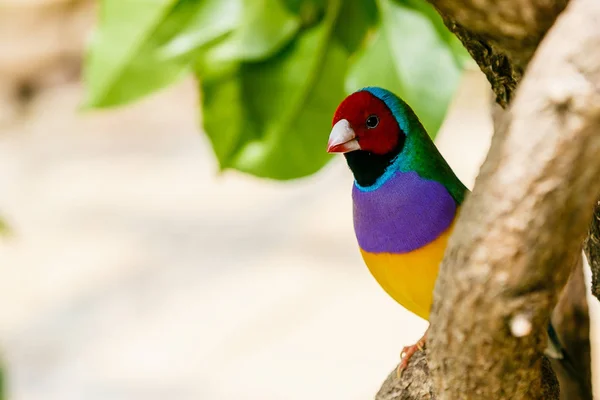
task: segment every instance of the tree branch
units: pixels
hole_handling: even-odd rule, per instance
[[[409,367],[404,372],[400,381],[397,377],[397,369],[393,370],[384,382],[376,396],[376,400],[412,400],[416,399],[423,400],[428,400],[436,398],[433,391],[433,385],[429,373],[429,368],[427,362],[427,357],[425,352],[418,352],[412,356]]]
[[[600,48],[600,4],[595,0],[574,0],[541,45],[493,142],[472,194],[464,205],[441,267],[434,295],[430,335],[430,365],[435,389],[441,399],[469,398],[512,399],[541,399],[542,375],[542,352],[545,346],[545,328],[560,291],[569,276],[571,262],[580,251],[593,206],[600,193],[600,136],[596,135],[600,127],[600,58],[586,50]],[[520,333],[517,324],[527,328]]]
[[[553,312],[552,319],[553,324],[577,374],[565,367],[564,363],[554,359],[550,360],[553,369],[557,376],[560,386],[560,400],[592,400],[591,364],[590,325],[585,280],[583,269],[583,260],[580,254],[571,262],[574,266],[568,281]],[[501,131],[500,127],[504,117],[508,110],[501,107],[493,101],[491,113],[495,131]]]
[[[442,322],[435,322],[430,354],[440,398],[557,398],[558,390],[553,372],[540,352],[544,341],[542,330],[570,269],[569,256],[579,256],[582,235],[578,229],[585,218],[586,205],[598,185],[592,177],[598,170],[591,155],[597,151],[597,143],[589,133],[598,127],[598,57],[590,57],[586,49],[598,48],[598,37],[591,34],[598,22],[598,6],[587,0],[587,7],[594,7],[595,14],[588,14],[584,0],[579,0],[578,11],[568,10],[571,15],[545,47],[536,57],[536,67],[528,72],[528,89],[520,89],[522,100],[508,112],[499,112],[491,151],[475,189],[475,197],[469,200],[463,209],[457,229],[446,257],[436,291],[435,313]],[[505,107],[510,101],[534,50],[567,1],[469,0],[455,4],[450,0],[428,0],[434,5],[486,74],[496,95],[497,102]],[[590,382],[587,308],[580,270],[563,294],[555,323],[567,349],[576,357],[576,367],[584,374],[582,399],[588,398]],[[400,382],[391,373],[377,396],[378,400],[435,398],[425,354],[415,357]],[[532,332],[524,338],[513,338],[508,327],[516,311],[532,322]],[[493,184],[509,181],[513,175],[512,184],[523,185],[516,195],[503,200],[505,186]],[[596,271],[600,270],[600,240],[588,241],[585,249],[595,251]],[[600,238],[600,202],[596,210],[597,218],[590,231]],[[563,398],[570,400],[577,386],[568,381]],[[504,31],[520,21],[529,35],[520,36],[520,30]],[[531,7],[542,10],[513,15],[509,9],[527,10]],[[519,173],[529,169],[537,170],[529,181]],[[567,168],[561,171],[553,167],[552,161]],[[513,150],[520,155],[509,163]],[[600,271],[595,279],[598,290],[600,286]],[[594,167],[585,171],[585,160]],[[476,296],[469,296],[474,287],[478,288]],[[532,139],[522,150],[519,141],[526,142]],[[495,353],[507,341],[508,348]],[[561,228],[550,234],[547,227]],[[479,315],[479,308],[492,315]],[[498,11],[496,7],[507,7],[507,12]],[[490,206],[496,212],[485,215]],[[541,171],[552,172],[546,179]],[[487,223],[479,226],[478,216]],[[552,55],[551,46],[560,49]],[[587,195],[576,197],[581,189]],[[549,133],[548,143],[542,138]],[[523,369],[523,376],[514,371]],[[553,205],[558,207],[554,216]]]
[[[396,368],[391,372],[381,387],[376,396],[376,400],[435,400],[440,398],[435,395],[432,382],[429,373],[429,368],[427,362],[427,356],[425,352],[418,352],[411,359],[411,365],[405,372],[401,381],[397,380],[397,373]],[[559,386],[549,361],[545,356],[542,360],[542,380],[541,395],[544,400],[558,400]]]
[[[446,25],[461,41],[487,77],[496,95],[496,100],[502,107],[506,107],[512,99],[518,83],[537,46],[560,12],[565,8],[569,0],[468,0],[464,1],[448,0],[427,0],[436,8],[443,18]]]
[[[594,211],[594,216],[589,228],[589,233],[584,245],[584,249],[592,272],[592,294],[600,300],[600,200],[596,204]]]

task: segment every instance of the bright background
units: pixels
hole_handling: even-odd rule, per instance
[[[4,0],[0,20],[0,213],[12,228],[11,236],[0,238],[0,291],[4,300],[0,308],[0,349],[7,367],[9,400],[134,399],[278,400],[371,398],[399,359],[399,349],[419,338],[427,324],[400,307],[377,286],[360,258],[352,231],[350,191],[352,177],[341,156],[315,176],[287,183],[263,180],[233,172],[220,173],[207,139],[199,132],[197,86],[189,79],[136,104],[109,111],[78,112],[84,94],[78,75],[82,47],[93,20],[93,6],[88,1]],[[490,143],[489,86],[480,71],[470,70],[463,75],[459,89],[436,142],[461,179],[470,187]],[[314,126],[322,132],[324,150],[330,127]]]

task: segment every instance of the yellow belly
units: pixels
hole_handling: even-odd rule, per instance
[[[428,320],[433,297],[433,291],[440,264],[444,254],[449,236],[453,228],[454,223],[436,239],[423,247],[408,253],[401,254],[381,253],[377,254],[365,252],[361,249],[362,256],[371,273],[386,292],[405,308],[423,318]]]

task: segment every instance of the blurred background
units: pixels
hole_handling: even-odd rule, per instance
[[[0,9],[0,215],[9,229],[0,239],[0,291],[4,299],[0,308],[0,353],[5,366],[7,400],[136,399],[276,400],[283,399],[370,399],[398,360],[401,348],[419,338],[428,325],[399,306],[381,290],[362,263],[352,229],[350,189],[353,178],[340,156],[318,171],[296,180],[278,181],[224,168],[203,128],[202,96],[191,73],[137,102],[110,109],[82,108],[89,94],[82,76],[85,48],[97,23],[98,3],[86,0],[1,0]],[[488,147],[492,128],[489,113],[490,94],[486,80],[476,67],[469,66],[461,72],[436,142],[460,178],[470,188]],[[316,124],[313,133],[324,153],[330,125]]]

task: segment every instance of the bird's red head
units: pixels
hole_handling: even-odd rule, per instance
[[[338,107],[333,117],[333,127],[329,139],[327,152],[332,153],[345,153],[357,150],[362,150],[380,155],[386,154],[394,150],[398,144],[402,133],[398,124],[392,113],[382,100],[367,91],[358,91],[346,97]]]

